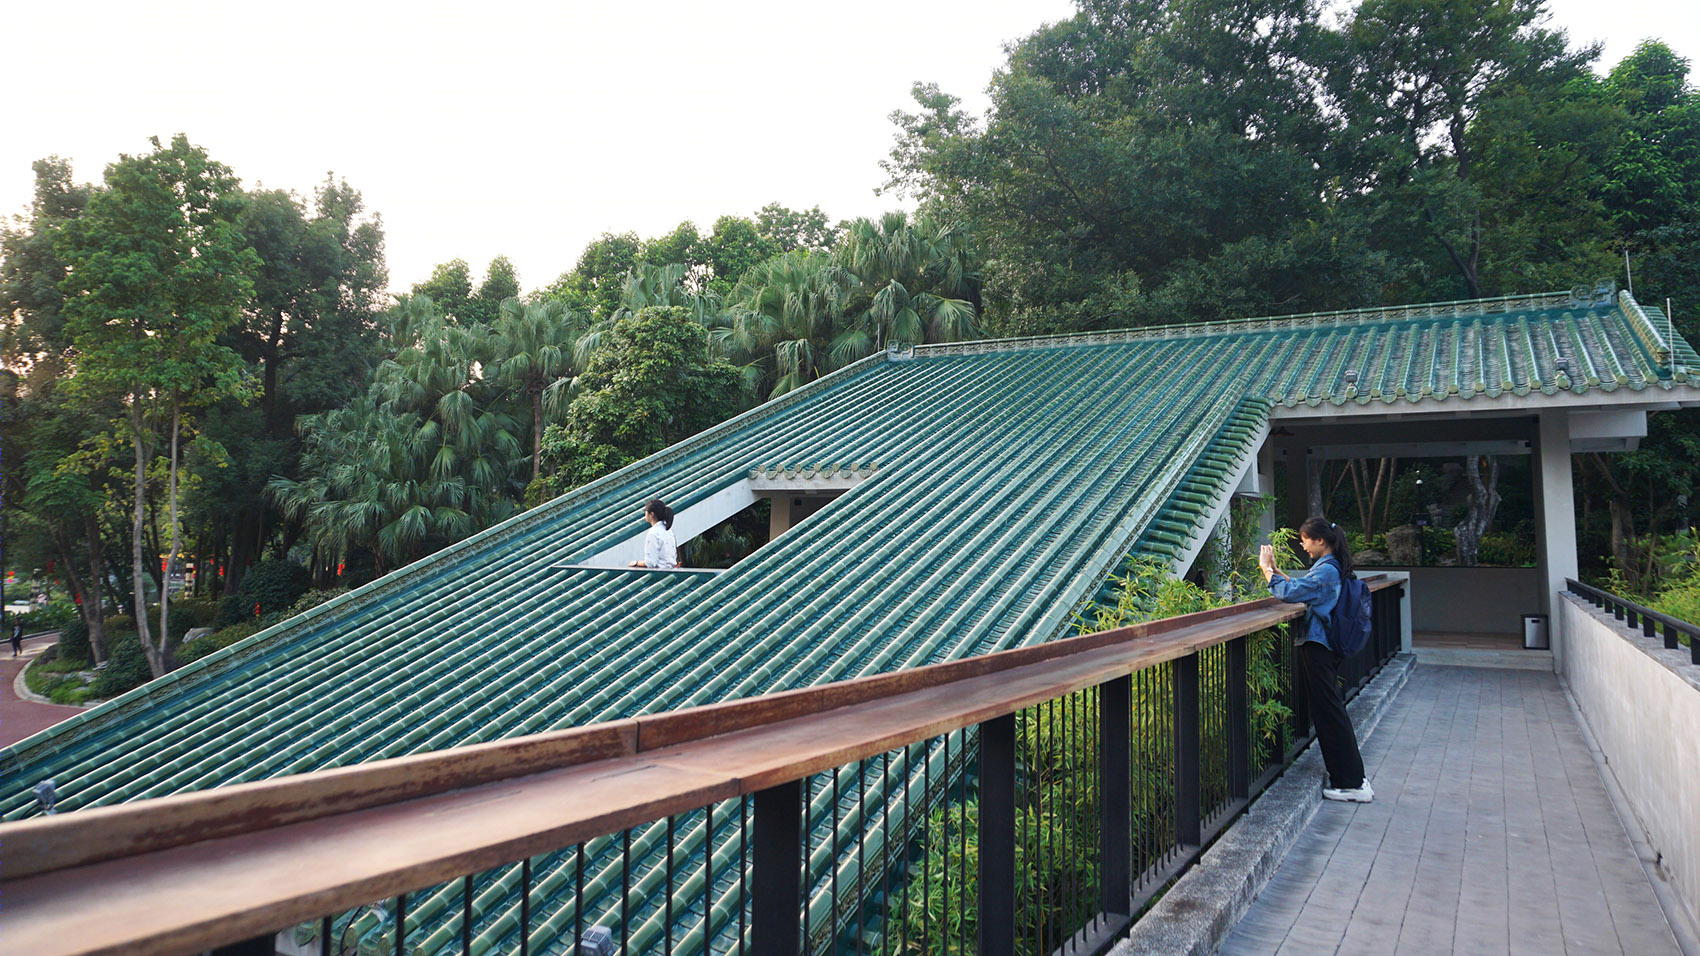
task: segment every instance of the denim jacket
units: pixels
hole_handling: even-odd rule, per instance
[[[1306,642],[1316,642],[1332,649],[1326,635],[1327,622],[1340,594],[1342,577],[1337,559],[1329,553],[1318,560],[1303,577],[1273,576],[1269,582],[1269,589],[1276,598],[1288,603],[1304,603],[1306,607]]]

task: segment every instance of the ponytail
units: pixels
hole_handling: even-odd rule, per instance
[[[1342,577],[1349,577],[1353,572],[1353,565],[1349,546],[1345,533],[1334,524],[1319,516],[1314,516],[1307,519],[1300,527],[1300,535],[1325,542],[1339,564]]]
[[[674,520],[674,511],[658,498],[650,501],[646,506],[645,511],[654,516],[670,531]]]

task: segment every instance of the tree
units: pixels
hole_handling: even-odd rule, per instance
[[[727,293],[749,269],[777,254],[780,250],[776,243],[763,236],[756,223],[748,218],[733,216],[723,216],[715,221],[713,232],[700,243],[699,254],[709,273],[706,287],[722,294]]]
[[[523,303],[515,297],[503,301],[494,329],[494,360],[492,377],[497,385],[523,395],[531,415],[531,480],[535,481],[541,474],[541,445],[546,415],[564,408],[573,379],[578,370],[575,359],[577,338],[584,325],[583,316],[569,312],[560,302]]]
[[[254,275],[255,293],[243,321],[227,340],[260,373],[259,407],[250,411],[228,401],[207,419],[203,433],[225,452],[220,468],[207,468],[191,509],[201,523],[202,548],[215,551],[222,558],[225,594],[235,594],[246,568],[259,557],[282,523],[261,493],[271,476],[296,474],[300,450],[295,428],[296,417],[342,406],[361,393],[378,359],[377,319],[382,310],[386,280],[381,219],[366,213],[360,192],[329,175],[308,204],[295,194],[279,190],[250,192],[242,216],[243,232],[261,261]],[[295,526],[283,526],[285,550]]]
[[[607,317],[617,308],[621,286],[626,275],[641,259],[641,243],[634,232],[620,234],[605,233],[586,247],[573,269],[565,273],[538,294],[539,300],[559,300],[571,311],[583,312],[594,318]]]
[[[60,314],[64,297],[60,285],[66,277],[67,265],[54,248],[65,225],[81,215],[94,189],[74,183],[70,163],[55,156],[34,162],[35,190],[28,218],[21,217],[0,231],[0,357],[10,369],[25,369],[43,354],[61,355],[70,347]]]
[[[499,313],[502,302],[518,295],[520,290],[517,273],[509,259],[503,255],[497,255],[488,265],[484,279],[480,284],[471,306],[473,314],[461,318],[486,325],[493,322]]]
[[[834,251],[834,261],[858,279],[859,299],[851,304],[851,325],[833,341],[833,360],[841,366],[884,348],[889,340],[917,344],[928,341],[956,341],[979,336],[979,259],[965,231],[922,214],[911,218],[901,211],[888,213],[878,221],[862,218],[849,224],[845,238]]]
[[[1483,164],[1497,144],[1527,143],[1526,159],[1538,158],[1538,150],[1566,146],[1565,129],[1575,123],[1541,121],[1547,112],[1587,113],[1589,104],[1574,97],[1575,85],[1585,84],[1598,47],[1570,51],[1563,33],[1540,26],[1543,14],[1539,0],[1365,0],[1353,13],[1338,36],[1342,55],[1332,63],[1327,88],[1344,121],[1344,175],[1368,197],[1391,240],[1410,242],[1405,253],[1435,274],[1455,276],[1454,294],[1418,288],[1404,294],[1415,297],[1478,298],[1490,293],[1489,255],[1511,262],[1521,254],[1516,248],[1498,251],[1506,232],[1516,247],[1521,196],[1503,196],[1507,180]],[[1560,157],[1545,173],[1574,171],[1574,162]],[[1523,228],[1525,243],[1540,231],[1533,225]]]
[[[758,235],[771,244],[777,252],[806,251],[823,252],[833,248],[843,232],[843,225],[831,225],[828,218],[818,205],[804,211],[792,210],[778,203],[769,203],[758,211],[756,219]]]
[[[794,250],[759,264],[747,272],[732,292],[734,319],[729,329],[717,333],[724,341],[723,349],[742,360],[747,358],[757,392],[772,398],[801,386],[835,367],[832,346],[847,329],[847,310],[861,284],[857,277],[823,253]]]
[[[539,501],[564,492],[725,420],[736,410],[740,383],[738,370],[715,357],[709,346],[708,332],[681,307],[650,308],[612,326],[579,378],[579,394],[573,399],[562,425],[548,428],[543,451],[552,473],[527,492],[528,500]]]
[[[472,306],[473,288],[469,264],[463,259],[458,258],[436,266],[427,280],[412,287],[412,294],[427,296],[443,315],[459,318],[470,318],[475,311]]]
[[[340,563],[364,548],[373,553],[380,573],[398,567],[513,515],[520,488],[515,476],[523,456],[517,425],[506,402],[485,376],[497,366],[496,335],[486,326],[464,324],[442,314],[428,296],[404,296],[390,314],[395,356],[379,365],[366,395],[342,409],[302,417],[298,423],[303,441],[301,478],[274,477],[266,489],[292,519],[305,522],[308,537],[323,560]]]
[[[1191,284],[1238,243],[1259,242],[1235,255],[1241,265],[1277,248],[1288,262],[1311,250],[1328,251],[1331,267],[1278,271],[1287,291],[1271,294],[1255,286],[1270,274],[1244,265],[1229,277],[1253,284],[1248,290],[1226,289],[1225,300],[1275,301],[1302,312],[1343,283],[1356,289],[1367,283],[1353,272],[1377,263],[1331,252],[1352,247],[1353,218],[1326,208],[1336,194],[1324,112],[1315,95],[1327,43],[1315,6],[1303,0],[1276,3],[1128,0],[1083,3],[1077,16],[1043,28],[1012,47],[1008,64],[992,81],[992,109],[982,123],[936,86],[916,84],[917,112],[893,114],[900,133],[888,164],[888,188],[921,196],[923,212],[969,224],[983,241],[986,287],[993,290],[981,317],[994,331],[1015,334],[1127,324],[1143,298],[1175,281]],[[1178,288],[1168,300],[1198,310],[1163,314],[1166,322],[1211,318],[1212,297],[1195,288]],[[1312,234],[1320,228],[1332,231],[1319,242]]]
[[[235,175],[178,134],[167,148],[154,139],[152,154],[123,157],[105,171],[106,188],[92,197],[83,215],[68,225],[54,249],[71,267],[63,282],[65,326],[78,351],[78,388],[119,396],[127,409],[127,422],[134,449],[132,576],[139,636],[155,677],[171,669],[168,589],[161,589],[158,643],[151,640],[144,615],[144,537],[147,470],[154,444],[153,419],[162,416],[169,422],[170,556],[178,553],[177,467],[183,405],[233,394],[241,387],[242,362],[234,352],[216,340],[239,321],[253,287],[248,275],[259,263],[239,229],[241,195]]]

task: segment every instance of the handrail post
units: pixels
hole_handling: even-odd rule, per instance
[[[1131,720],[1132,676],[1126,675],[1100,684],[1098,726],[1100,785],[1100,910],[1107,914],[1128,914],[1132,893],[1131,857],[1132,818],[1131,755]]]
[[[1310,734],[1310,711],[1307,684],[1308,678],[1294,638],[1297,631],[1303,627],[1303,619],[1290,621],[1283,625],[1280,634],[1282,649],[1287,658],[1292,694],[1289,704],[1292,709],[1297,738],[1302,741]]]
[[[1175,792],[1176,840],[1180,845],[1196,846],[1202,844],[1201,741],[1199,675],[1199,659],[1196,652],[1173,661],[1174,691],[1173,695],[1175,736]]]
[[[751,885],[751,941],[754,952],[778,956],[799,956],[801,940],[802,886],[801,868],[802,796],[803,780],[799,778],[755,793],[752,798],[754,817],[753,853]]]
[[[983,956],[1013,956],[1015,931],[1015,798],[1016,718],[1013,713],[980,723],[979,894],[979,953]]]
[[[1226,646],[1226,671],[1228,746],[1228,773],[1229,795],[1231,799],[1247,799],[1250,795],[1251,769],[1251,739],[1248,676],[1248,647],[1250,638],[1243,635],[1228,642]]]

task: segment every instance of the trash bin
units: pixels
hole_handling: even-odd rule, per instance
[[[1548,616],[1543,614],[1526,614],[1522,616],[1524,645],[1525,649],[1549,649],[1548,624]]]

